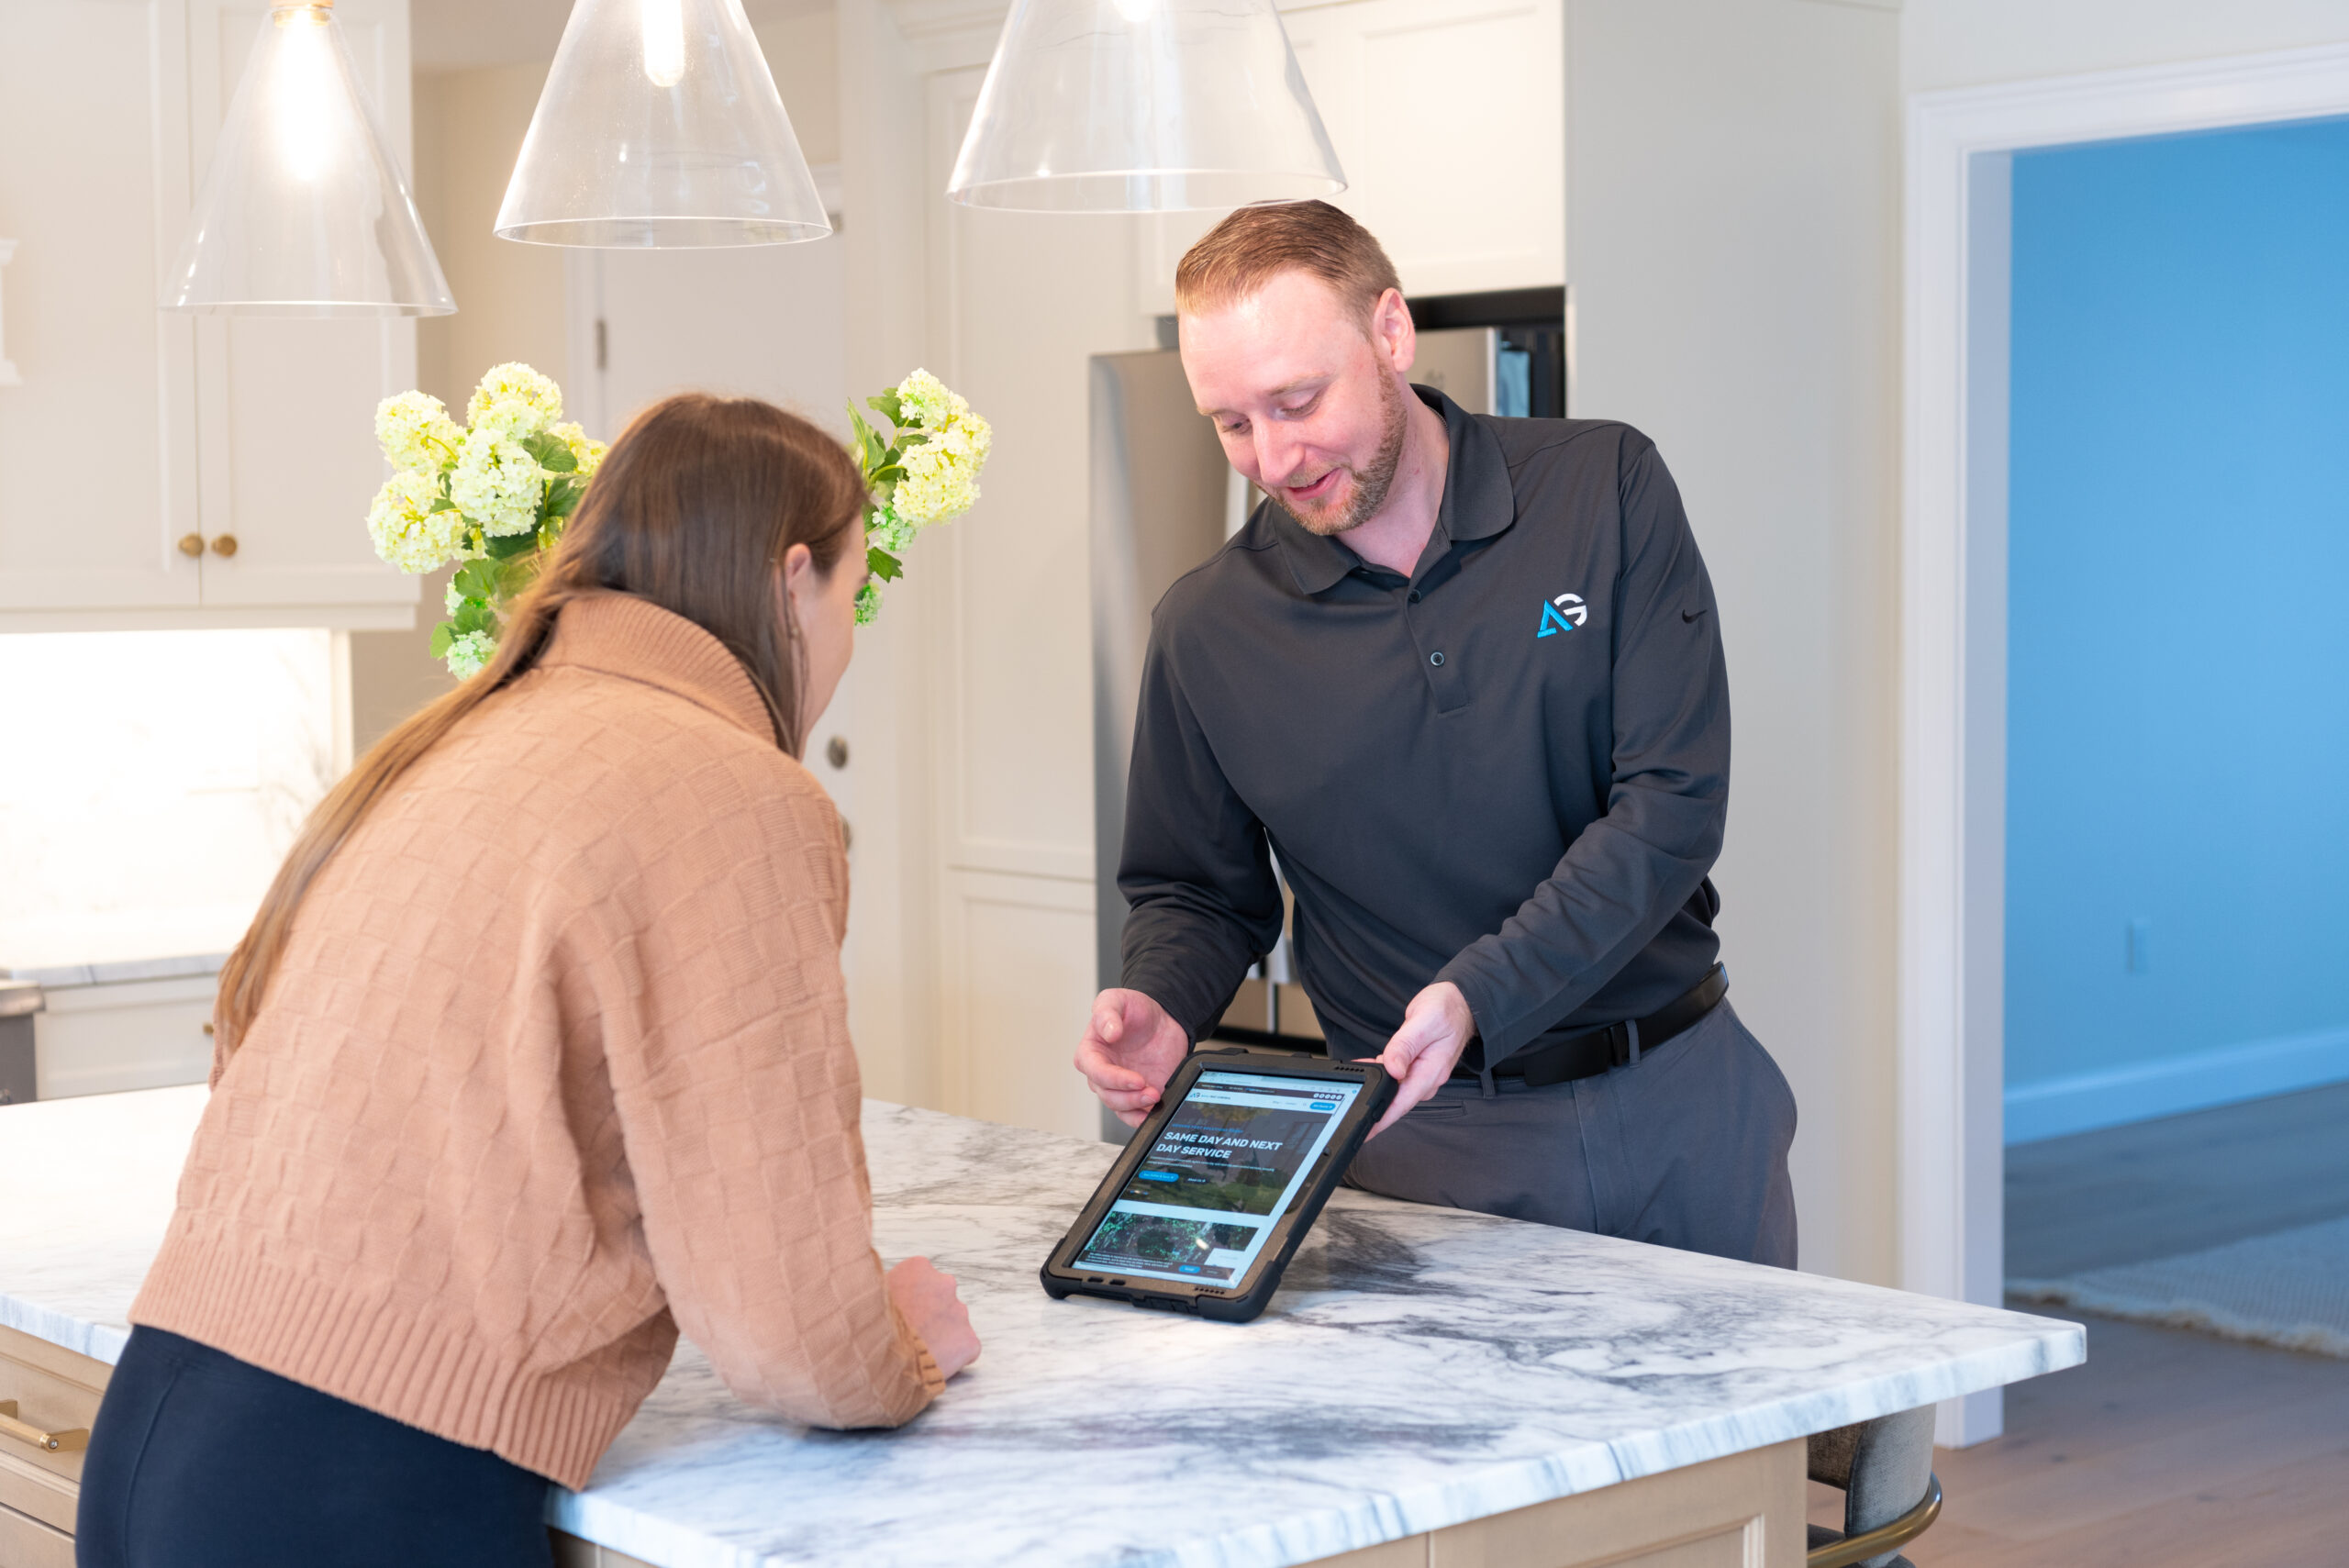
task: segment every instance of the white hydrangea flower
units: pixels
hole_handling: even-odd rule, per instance
[[[945,521],[969,511],[980,498],[976,480],[980,463],[967,438],[957,441],[952,429],[930,441],[908,448],[902,461],[906,473],[892,495],[894,509],[920,526]]]
[[[444,614],[452,617],[457,613],[464,600],[465,596],[458,588],[453,580],[444,586]]]
[[[869,544],[896,555],[902,555],[913,540],[919,525],[902,515],[896,506],[888,506],[876,511],[867,528],[866,537]]]
[[[592,477],[600,465],[607,450],[607,444],[588,438],[580,424],[573,422],[553,425],[549,432],[565,444],[577,465],[575,474],[584,481]]]
[[[446,565],[466,552],[465,520],[457,510],[430,510],[439,495],[438,474],[424,469],[409,469],[396,474],[380,489],[369,510],[367,524],[380,557],[406,573],[421,574]]]
[[[471,433],[485,434],[509,439],[518,439],[545,432],[551,427],[541,410],[533,404],[520,398],[507,398],[478,407],[471,420]]]
[[[493,425],[477,427],[467,433],[451,481],[451,497],[459,508],[488,536],[502,537],[528,533],[535,528],[545,476],[532,454],[518,440]]]
[[[468,405],[467,424],[478,427],[484,412],[500,403],[521,403],[535,415],[534,428],[542,429],[562,418],[562,409],[561,392],[553,381],[523,362],[507,362],[492,367],[482,379]]]
[[[896,389],[903,417],[899,424],[928,428],[945,424],[952,417],[957,403],[967,412],[968,405],[928,371],[918,368],[907,376]]]
[[[968,402],[925,371],[916,371],[898,386],[901,411],[925,432],[925,439],[906,447],[902,462],[906,473],[892,495],[895,510],[918,526],[945,521],[970,510],[979,498],[976,480],[992,446],[991,426],[973,411]]]
[[[375,435],[386,459],[397,469],[438,469],[453,458],[462,434],[439,399],[413,390],[384,400],[375,413]]]
[[[460,634],[453,639],[445,656],[445,663],[451,673],[460,679],[469,679],[487,665],[496,652],[496,642],[485,632],[475,631]]]

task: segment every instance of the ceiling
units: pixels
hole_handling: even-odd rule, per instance
[[[411,0],[412,57],[416,70],[451,71],[551,60],[572,6],[569,0]],[[745,0],[744,8],[753,25],[832,9],[832,0]]]

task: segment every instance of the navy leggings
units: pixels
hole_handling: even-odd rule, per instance
[[[104,1397],[86,1455],[77,1523],[79,1568],[552,1568],[544,1518],[549,1481],[486,1451],[468,1448],[267,1372],[185,1338],[149,1328],[134,1329]]]

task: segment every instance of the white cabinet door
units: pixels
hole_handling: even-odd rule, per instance
[[[373,411],[380,398],[416,384],[415,328],[412,320],[328,320],[206,316],[196,321],[195,354],[202,532],[216,546],[204,557],[202,599],[205,607],[413,606],[418,584],[377,561],[363,523],[369,501],[388,473],[373,439]],[[188,0],[187,70],[192,169],[207,169],[220,122],[269,8],[264,0]],[[335,9],[360,78],[404,167],[410,161],[408,25],[406,0],[343,0]],[[217,551],[223,536],[237,540],[233,556]]]
[[[1556,285],[1564,282],[1564,52],[1562,0],[1345,0],[1339,4],[1283,7],[1283,22],[1350,183],[1333,201],[1377,236],[1396,264],[1408,295],[1427,295]],[[1151,219],[1141,293],[1152,314],[1173,311],[1173,272],[1185,250],[1221,215],[1209,212]]]
[[[0,389],[0,616],[104,606],[150,610],[191,607],[197,602],[201,567],[174,545],[196,528],[191,323],[157,311],[158,283],[176,247],[189,202],[184,76],[150,76],[150,63],[185,56],[181,0],[95,4],[83,0],[8,0],[0,12],[0,237],[18,242],[4,274],[7,351],[22,380]]]

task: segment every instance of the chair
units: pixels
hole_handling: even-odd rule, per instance
[[[1817,1434],[1809,1440],[1809,1477],[1842,1489],[1847,1494],[1843,1530],[1810,1525],[1807,1568],[1915,1568],[1898,1549],[1925,1530],[1936,1519],[1942,1505],[1942,1487],[1931,1469],[1934,1411],[1930,1406]]]

